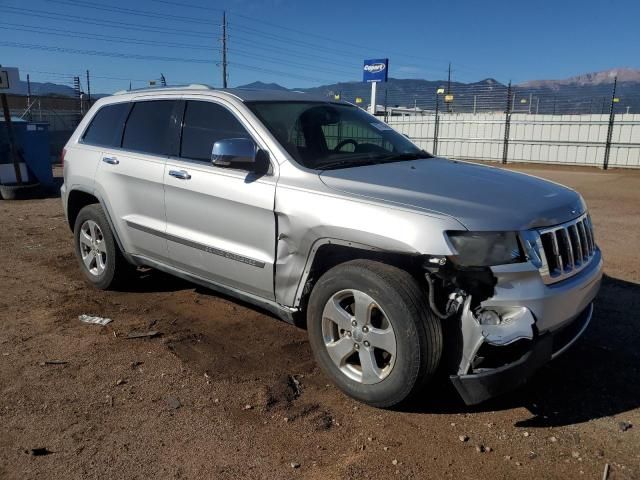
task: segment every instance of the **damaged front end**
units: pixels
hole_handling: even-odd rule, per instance
[[[523,306],[508,307],[504,306],[485,308],[482,303],[494,296],[497,279],[489,267],[460,267],[444,257],[437,261],[428,259],[425,263],[430,308],[442,319],[445,333],[445,362],[452,382],[467,405],[476,404],[514,388],[525,381],[534,371],[551,358],[551,342],[538,342],[535,317],[529,309]]]
[[[553,344],[551,335],[539,335],[536,328],[535,319],[531,311],[525,307],[519,307],[488,310],[481,307],[474,311],[470,309],[471,299],[469,296],[463,307],[459,317],[461,340],[459,359],[456,372],[450,375],[451,381],[467,405],[476,404],[513,389],[522,384],[539,368],[551,359]]]
[[[539,368],[565,349],[579,337],[589,323],[593,307],[591,303],[599,285],[600,272],[596,269],[582,278],[576,278],[554,291],[546,287],[540,278],[535,252],[522,248],[522,241],[518,235],[516,244],[487,253],[482,251],[484,244],[491,245],[484,239],[473,238],[473,261],[486,264],[479,266],[470,266],[464,257],[427,257],[423,265],[428,287],[428,296],[431,309],[441,319],[445,336],[444,359],[451,381],[467,405],[476,404],[513,389],[526,382]],[[494,258],[509,261],[501,264],[491,263]],[[499,239],[507,244],[510,239],[502,235]],[[460,247],[462,242],[452,242],[455,247]],[[544,315],[546,319],[541,323],[539,315]]]

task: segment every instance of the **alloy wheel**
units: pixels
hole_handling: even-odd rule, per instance
[[[85,267],[92,275],[99,276],[103,273],[106,267],[107,259],[107,251],[104,237],[102,231],[97,223],[92,220],[86,220],[81,226],[79,234],[79,241],[81,257]]]
[[[385,379],[392,371],[396,357],[396,339],[392,324],[378,303],[370,295],[358,290],[350,289],[337,292],[326,302],[322,316],[322,333],[325,347],[333,363],[350,379],[363,384],[375,384]]]

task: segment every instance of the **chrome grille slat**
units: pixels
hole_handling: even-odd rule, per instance
[[[563,247],[565,252],[566,262],[563,264],[562,269],[564,271],[569,271],[575,268],[575,263],[572,243],[568,229],[559,229],[555,231],[555,235],[560,235],[563,239]]]
[[[595,248],[595,244],[594,242],[592,229],[589,216],[585,218],[583,222],[585,226],[585,231],[587,235],[588,239],[589,251],[589,255],[590,255],[594,252]]]
[[[577,227],[582,247],[581,253],[582,253],[583,260],[587,260],[589,256],[589,249],[587,237],[583,221],[577,222]]]
[[[563,267],[563,259],[559,252],[559,246],[557,237],[556,232],[552,232],[551,235],[551,239],[553,247],[553,251],[555,259],[555,263],[557,267],[562,269]]]
[[[576,274],[588,264],[596,253],[596,246],[590,217],[586,213],[578,218],[557,226],[538,230],[540,241],[542,265],[539,270],[544,282],[550,284],[566,279]]]
[[[567,227],[571,239],[573,251],[574,266],[582,264],[582,259],[581,250],[582,252],[581,242],[577,228],[577,224],[574,224]]]

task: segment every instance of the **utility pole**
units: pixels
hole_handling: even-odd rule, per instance
[[[223,11],[222,36],[222,64],[223,88],[227,88],[227,28],[226,15],[226,11]]]
[[[88,104],[89,108],[91,105],[91,98],[90,79],[90,75],[89,70],[86,70],[86,80],[87,88]]]

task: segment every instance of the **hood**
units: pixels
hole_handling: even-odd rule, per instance
[[[586,206],[580,195],[568,187],[532,176],[494,167],[438,158],[373,165],[324,171],[319,175],[322,182],[330,188],[340,192],[454,217],[468,229],[483,231],[522,230],[559,224],[571,220],[586,211]]]

